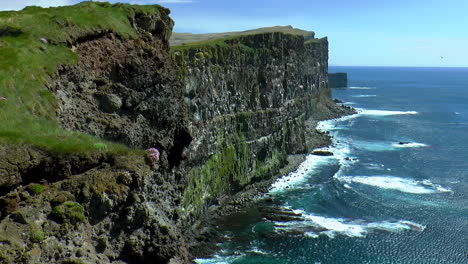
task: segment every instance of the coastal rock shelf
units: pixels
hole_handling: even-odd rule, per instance
[[[328,39],[315,39],[313,33],[285,27],[241,33],[232,36],[169,47],[174,22],[169,17],[169,10],[162,7],[86,2],[75,6],[45,9],[31,6],[20,12],[7,12],[0,18],[1,82],[0,121],[6,124],[0,131],[0,263],[188,263],[202,243],[213,242],[212,223],[219,216],[234,211],[263,190],[277,177],[296,167],[305,153],[330,143],[329,136],[314,129],[317,121],[351,113],[350,109],[336,105],[331,99],[331,91],[328,85]],[[161,155],[156,160],[148,158],[148,148],[157,148]],[[32,20],[36,26],[31,30]]]

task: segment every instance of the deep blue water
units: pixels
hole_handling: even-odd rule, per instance
[[[199,260],[200,263],[386,263],[436,264],[449,263],[468,263],[468,68],[397,68],[375,67],[331,67],[330,72],[344,71],[348,73],[350,88],[334,90],[333,96],[360,110],[360,114],[334,121],[321,122],[320,128],[333,134],[335,143],[330,149],[335,155],[331,157],[310,156],[298,171],[287,176],[275,184],[270,193],[275,204],[302,214],[301,219],[293,222],[269,221],[256,214],[256,208],[231,219],[225,230],[227,240],[219,246],[223,248],[215,259]]]

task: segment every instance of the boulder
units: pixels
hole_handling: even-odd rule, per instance
[[[331,152],[329,151],[317,150],[312,152],[313,155],[322,156],[331,156],[335,155]]]

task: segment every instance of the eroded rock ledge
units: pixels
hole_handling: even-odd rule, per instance
[[[173,24],[167,9],[160,7],[152,11],[118,5],[87,3],[75,7],[100,8],[129,10],[125,22],[134,31],[130,36],[111,28],[82,29],[62,43],[58,42],[49,45],[65,45],[78,56],[76,63],[62,64],[45,84],[55,97],[55,115],[63,129],[81,132],[139,149],[156,147],[162,152],[158,165],[151,164],[143,152],[108,153],[104,149],[89,153],[56,153],[31,145],[1,145],[0,150],[0,261],[7,263],[189,263],[194,249],[202,242],[209,242],[209,218],[235,210],[284,171],[290,162],[289,154],[306,154],[314,148],[330,143],[328,136],[315,130],[317,120],[336,117],[352,111],[332,103],[327,73],[328,39],[305,39],[302,35],[273,32],[245,35],[169,48],[169,40]]]

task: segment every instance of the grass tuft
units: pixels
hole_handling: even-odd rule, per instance
[[[85,222],[86,219],[84,215],[84,209],[82,205],[76,202],[71,201],[67,201],[62,204],[55,207],[53,209],[51,213],[51,217],[58,221],[62,223],[69,223],[74,224],[80,222]]]
[[[39,226],[35,224],[32,226],[32,230],[30,234],[30,238],[31,242],[36,243],[40,243],[45,240],[45,234],[40,226]]]
[[[43,192],[46,188],[46,186],[39,184],[32,184],[28,186],[28,190],[32,193],[35,194],[39,194]]]

